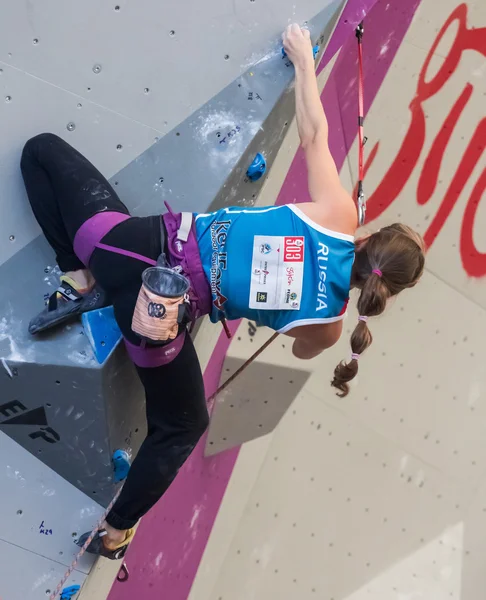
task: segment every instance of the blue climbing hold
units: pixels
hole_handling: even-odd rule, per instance
[[[127,476],[130,468],[130,458],[127,452],[123,450],[118,450],[114,452],[112,459],[114,467],[114,479],[117,483],[124,480]]]
[[[314,59],[315,59],[320,49],[320,47],[319,45],[315,45],[313,48],[313,53]],[[284,48],[282,48],[282,56],[283,58],[287,57],[287,53],[286,53]]]
[[[258,153],[249,167],[247,171],[247,176],[252,182],[259,180],[263,175],[266,171],[266,167],[267,167],[265,158],[262,153]]]
[[[74,585],[63,589],[61,593],[60,600],[71,600],[80,590],[80,586],[78,585]]]
[[[93,349],[96,358],[99,364],[103,364],[115,349],[121,339],[122,335],[115,319],[113,307],[111,306],[106,308],[90,311],[82,314],[82,322],[85,333],[89,340]]]

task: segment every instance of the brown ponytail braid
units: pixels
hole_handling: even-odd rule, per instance
[[[389,298],[396,295],[405,288],[413,287],[419,280],[424,270],[425,248],[422,238],[409,227],[399,224],[394,224],[384,228],[368,237],[356,241],[356,257],[352,276],[351,285],[361,290],[357,305],[359,315],[366,317],[378,316],[384,312]],[[349,382],[358,374],[358,357],[371,345],[373,338],[365,319],[359,320],[351,336],[351,348],[353,357],[349,363],[342,362],[336,367],[331,385],[340,391],[339,396],[344,397],[349,393]]]

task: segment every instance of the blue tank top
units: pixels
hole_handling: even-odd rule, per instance
[[[330,231],[313,222],[295,204],[276,207],[253,208],[229,207],[212,213],[195,215],[196,232],[203,268],[210,284],[213,298],[211,320],[246,318],[283,333],[297,326],[310,324],[327,323],[342,319],[346,311],[354,253],[354,236]]]

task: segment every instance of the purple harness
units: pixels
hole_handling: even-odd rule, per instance
[[[171,267],[178,267],[191,283],[189,297],[193,320],[211,312],[211,291],[202,267],[192,214],[188,213],[174,213],[167,204],[168,212],[162,216],[167,234],[168,260]],[[132,218],[128,215],[112,211],[97,213],[83,223],[76,233],[73,244],[75,255],[88,267],[93,251],[97,248],[129,257],[146,263],[154,267],[157,261],[136,253],[101,243],[101,239],[118,224]],[[178,356],[184,344],[186,331],[164,346],[136,346],[124,338],[125,346],[132,361],[139,367],[151,368],[168,364]]]

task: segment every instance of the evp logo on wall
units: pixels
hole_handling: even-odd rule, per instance
[[[39,428],[37,430],[28,434],[31,439],[41,439],[46,442],[52,444],[56,443],[61,440],[59,434],[49,426],[44,406],[40,406],[34,409],[27,409],[22,403],[17,400],[13,400],[0,406],[0,428],[15,426],[34,426]]]

